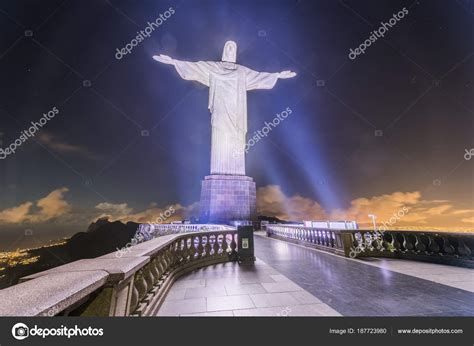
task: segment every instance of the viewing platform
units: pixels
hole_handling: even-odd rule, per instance
[[[267,238],[264,232],[257,232],[255,239],[255,250],[257,257],[255,268],[229,263],[197,270],[180,278],[171,289],[157,316],[474,316],[474,269],[399,259],[374,258],[352,259],[278,240]]]
[[[387,232],[380,236],[371,231],[314,229],[300,226],[269,225],[265,231],[254,232],[255,264],[245,265],[238,263],[240,249],[237,229],[221,225],[216,227],[176,229],[170,226],[154,230],[156,238],[97,258],[80,260],[22,278],[21,283],[0,291],[0,316],[298,316],[474,316],[474,271],[472,267],[472,235],[411,233]]]

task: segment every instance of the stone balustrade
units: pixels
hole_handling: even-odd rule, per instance
[[[470,233],[438,232],[398,231],[381,231],[359,230],[353,234],[353,246],[349,255],[351,257],[365,256],[380,257],[389,257],[428,261],[438,263],[457,265],[474,268],[474,234]]]
[[[321,229],[296,225],[268,224],[266,228],[268,236],[282,239],[311,246],[323,250],[353,258],[360,257],[382,257],[401,258],[470,267],[474,268],[474,234],[465,233],[441,232],[397,231],[347,230]]]
[[[335,253],[342,255],[349,256],[352,242],[352,234],[344,229],[344,231],[331,229],[321,229],[291,224],[266,224],[266,231],[268,236],[292,241],[298,243],[303,243],[322,250]]]
[[[164,235],[181,233],[214,231],[231,230],[235,228],[227,225],[213,224],[152,224],[148,223],[146,224],[140,224],[139,228],[137,233],[144,234],[150,234],[151,237],[155,237]]]
[[[196,268],[214,264],[237,260],[237,229],[204,231],[162,236],[119,251],[96,258],[80,260],[22,278],[19,284],[0,291],[0,316],[53,316],[57,315],[84,316],[148,316],[156,313],[173,282],[180,276]]]

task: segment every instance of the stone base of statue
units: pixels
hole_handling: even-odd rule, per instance
[[[227,223],[234,220],[255,220],[256,216],[256,187],[255,183],[251,177],[240,175],[209,175],[202,181],[200,207],[200,222],[217,223]]]

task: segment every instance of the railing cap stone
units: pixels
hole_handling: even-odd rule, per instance
[[[61,273],[52,273],[42,276],[35,280],[25,282],[0,290],[0,316],[51,316],[56,314],[92,293],[105,284],[109,275],[106,271],[95,270],[97,271],[80,271]]]
[[[48,274],[57,273],[81,272],[96,271],[101,270],[109,274],[108,279],[109,282],[113,282],[126,279],[132,275],[138,270],[150,261],[150,257],[145,257],[123,258],[105,258],[83,259],[44,271],[21,278],[22,282],[29,280],[38,278]]]

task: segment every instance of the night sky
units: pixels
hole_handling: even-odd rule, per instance
[[[267,136],[252,147],[247,156],[247,174],[257,181],[258,207],[261,214],[294,220],[313,219],[352,219],[369,224],[368,213],[376,213],[381,223],[405,205],[410,211],[392,226],[407,227],[465,229],[474,228],[474,158],[466,160],[466,151],[474,147],[474,1],[461,1],[350,1],[251,0],[247,1],[26,0],[3,0],[0,4],[0,145],[5,149],[36,121],[55,107],[59,113],[0,162],[0,250],[32,245],[23,235],[25,229],[32,230],[36,242],[85,230],[91,221],[106,214],[112,219],[147,222],[171,205],[176,206],[176,219],[196,214],[201,179],[210,172],[210,115],[207,109],[208,89],[193,82],[182,80],[171,65],[158,64],[151,56],[162,53],[183,61],[220,60],[225,40],[235,40],[238,45],[237,62],[258,71],[273,72],[294,70],[298,77],[279,81],[273,90],[256,90],[248,93],[249,137],[289,106],[293,113]],[[377,29],[405,7],[408,13],[353,61],[347,56]],[[129,53],[118,60],[114,55],[171,6],[175,12]]]

